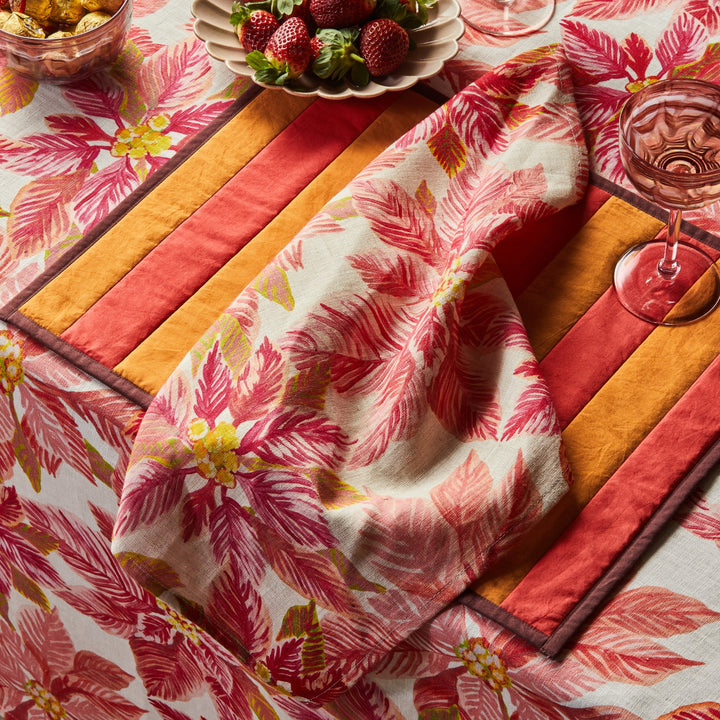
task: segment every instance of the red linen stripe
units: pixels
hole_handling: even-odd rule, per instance
[[[529,225],[525,226],[502,241],[494,251],[493,255],[514,297],[518,297],[550,261],[574,236],[611,195],[606,191],[590,184],[582,201]]]
[[[720,425],[720,404],[716,401],[720,379],[720,356],[713,362],[605,484],[574,522],[501,604],[502,608],[544,633],[552,633],[610,565],[629,544],[673,488],[693,467],[717,439]],[[681,447],[683,452],[673,452],[674,447]]]
[[[62,334],[61,338],[108,367],[114,367],[234,255],[373,122],[397,97],[393,92],[371,100],[351,100],[340,102],[318,99],[310,106],[215,195],[175,230],[87,312]]]

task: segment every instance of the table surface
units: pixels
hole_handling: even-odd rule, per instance
[[[210,718],[458,718],[645,718],[674,717],[717,718],[720,713],[717,648],[720,642],[720,478],[711,473],[571,653],[551,661],[484,616],[454,603],[399,644],[345,694],[323,705],[308,705],[263,685],[263,668],[246,668],[217,638],[193,624],[191,606],[183,616],[126,576],[109,549],[118,503],[143,410],[15,330],[0,326],[0,478],[0,709],[9,718],[71,717],[104,719],[154,717],[170,720]],[[85,236],[251,86],[208,55],[194,35],[188,3],[137,0],[128,48],[112,73],[80,86],[37,85],[0,67],[0,307],[8,302]],[[560,43],[573,71],[576,99],[593,171],[627,188],[617,157],[612,119],[625,98],[648,82],[680,72],[713,80],[719,75],[720,6],[710,0],[559,0],[553,21],[541,32],[515,40],[495,39],[467,29],[457,55],[428,86],[449,98],[492,69],[523,52],[528,63],[542,56],[538,49]],[[720,215],[714,207],[687,215],[701,229],[720,234]],[[126,138],[140,138],[131,151]]]

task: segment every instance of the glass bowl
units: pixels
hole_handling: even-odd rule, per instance
[[[58,38],[39,38],[22,36],[0,30],[0,57],[4,57],[6,67],[19,74],[40,81],[59,83],[73,82],[109,65],[115,60],[123,48],[132,22],[132,0],[124,0],[119,9],[102,25],[76,35]]]

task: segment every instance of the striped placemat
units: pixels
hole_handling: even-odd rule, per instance
[[[620,305],[611,286],[615,262],[629,246],[664,234],[664,224],[651,205],[596,177],[583,202],[513,236],[496,251],[496,258],[516,299],[556,407],[574,482],[570,491],[462,601],[489,615],[552,655],[559,652],[606,599],[689,492],[720,457],[720,310],[689,326],[656,327],[634,317]],[[720,258],[720,239],[685,224],[686,240],[704,245],[713,257]]]
[[[425,88],[387,93],[376,98],[333,101],[253,88],[164,167],[13,301],[0,311],[0,317],[16,325],[144,408],[207,328],[306,223],[322,207],[385,148],[437,108],[440,100]]]

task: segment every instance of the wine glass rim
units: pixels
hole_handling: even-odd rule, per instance
[[[647,161],[637,154],[625,137],[625,128],[636,105],[641,102],[643,98],[655,95],[662,95],[671,86],[676,87],[683,84],[702,88],[707,91],[712,90],[716,96],[718,108],[718,118],[720,118],[720,85],[716,83],[697,78],[689,78],[680,77],[661,80],[645,86],[631,95],[624,103],[621,109],[618,120],[619,126],[619,138],[635,162],[644,167],[651,170],[655,175],[682,187],[692,188],[706,184],[710,178],[714,181],[720,180],[720,168],[703,172],[688,174],[681,174],[661,168]]]

